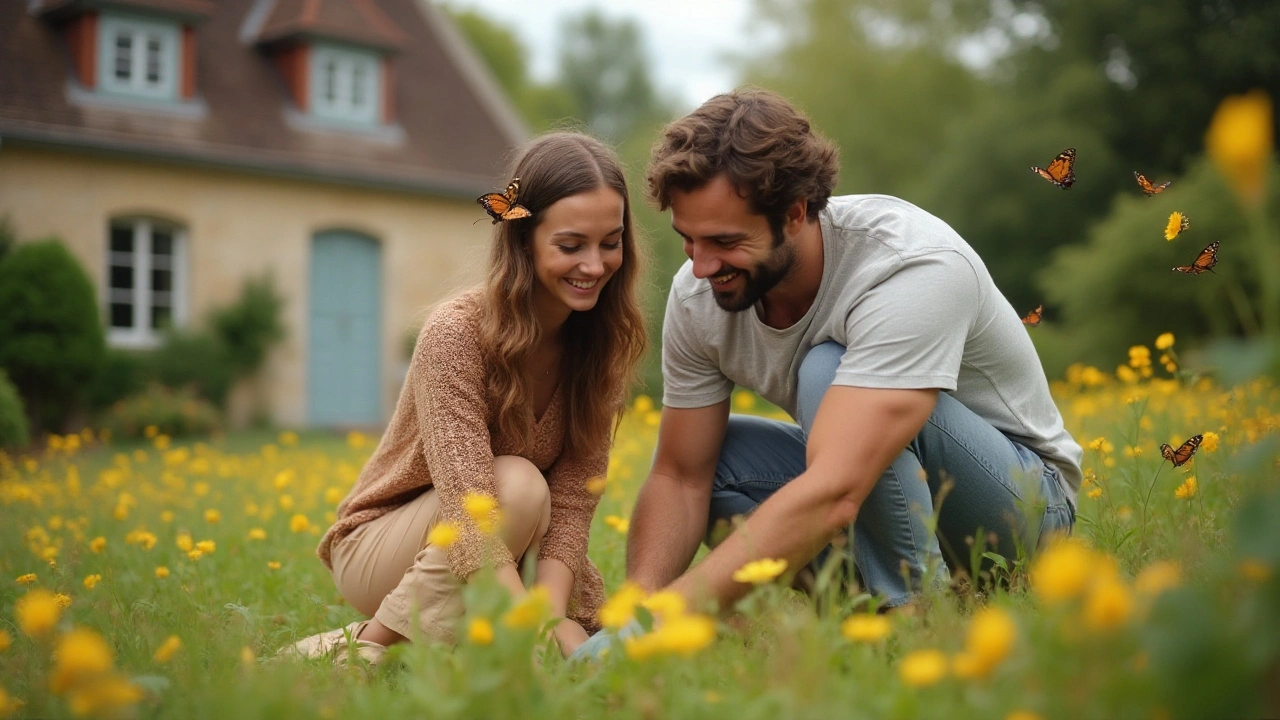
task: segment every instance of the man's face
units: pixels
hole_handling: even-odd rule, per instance
[[[752,307],[789,273],[795,262],[795,248],[780,229],[775,233],[765,216],[752,212],[747,200],[739,195],[735,186],[723,175],[719,175],[700,187],[689,192],[673,191],[671,197],[673,228],[683,238],[685,254],[693,261],[693,274],[700,279],[707,279],[711,285],[717,304],[726,311],[739,312]]]

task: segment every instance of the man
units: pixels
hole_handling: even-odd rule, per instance
[[[837,153],[786,100],[767,91],[745,90],[715,97],[666,129],[647,170],[648,192],[660,209],[669,209],[689,260],[675,276],[663,329],[664,404],[654,465],[637,501],[628,535],[627,576],[648,590],[673,589],[696,603],[711,600],[725,609],[750,589],[731,575],[750,560],[774,557],[800,569],[851,526],[856,567],[864,585],[886,608],[909,604],[931,566],[945,582],[947,562],[968,568],[969,543],[994,541],[993,550],[1009,558],[1073,524],[1082,450],[1064,429],[1034,347],[1017,313],[997,289],[977,253],[943,221],[902,200],[877,194],[830,198],[837,174]],[[729,414],[733,386],[747,387],[789,412],[797,424]],[[746,518],[692,570],[687,569],[702,539],[738,515]]]

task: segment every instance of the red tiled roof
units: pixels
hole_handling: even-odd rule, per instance
[[[0,146],[37,145],[279,175],[370,185],[424,193],[472,196],[496,186],[510,147],[523,139],[526,130],[447,19],[426,0],[349,0],[374,7],[406,40],[394,59],[395,124],[369,133],[324,129],[302,121],[272,55],[254,43],[254,34],[246,30],[256,5],[271,0],[219,0],[212,15],[196,27],[196,100],[176,110],[96,100],[91,90],[78,89],[62,27],[28,12],[25,1],[0,0]]]
[[[82,8],[105,6],[114,6],[155,10],[185,16],[203,17],[212,14],[217,7],[212,0],[38,0],[35,11],[39,15],[47,15],[75,11]]]
[[[275,0],[275,5],[258,38],[262,43],[299,35],[330,38],[383,48],[395,48],[404,42],[405,36],[378,8],[372,0]]]

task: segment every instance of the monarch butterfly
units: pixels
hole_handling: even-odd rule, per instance
[[[1172,463],[1175,468],[1183,465],[1190,460],[1200,445],[1203,439],[1203,435],[1197,434],[1184,442],[1176,451],[1169,444],[1162,444],[1159,448],[1164,459]]]
[[[1075,181],[1075,176],[1073,168],[1076,155],[1076,148],[1068,148],[1059,154],[1049,163],[1047,168],[1042,168],[1035,166],[1030,167],[1032,171],[1062,189],[1069,189]]]
[[[1217,252],[1219,245],[1219,241],[1214,241],[1202,251],[1191,265],[1176,266],[1171,269],[1177,272],[1193,275],[1198,275],[1206,271],[1212,272],[1212,268],[1217,264]]]
[[[519,178],[515,178],[508,186],[505,193],[488,193],[475,199],[493,219],[493,225],[503,221],[532,217],[532,213],[523,206],[516,204],[519,190]]]
[[[1152,196],[1162,192],[1171,185],[1171,180],[1154,186],[1145,176],[1135,170],[1133,174],[1139,186],[1147,196]]]
[[[1043,305],[1038,305],[1035,309],[1031,311],[1025,316],[1021,318],[1023,324],[1034,327],[1040,324],[1042,316]]]

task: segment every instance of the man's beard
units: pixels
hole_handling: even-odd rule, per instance
[[[720,292],[712,283],[713,295],[718,306],[723,310],[730,312],[740,312],[751,308],[788,275],[793,267],[796,259],[794,246],[786,243],[780,227],[773,231],[774,244],[773,251],[767,259],[750,271],[730,266],[725,266],[725,271],[737,271],[743,276],[743,289],[738,292]]]

